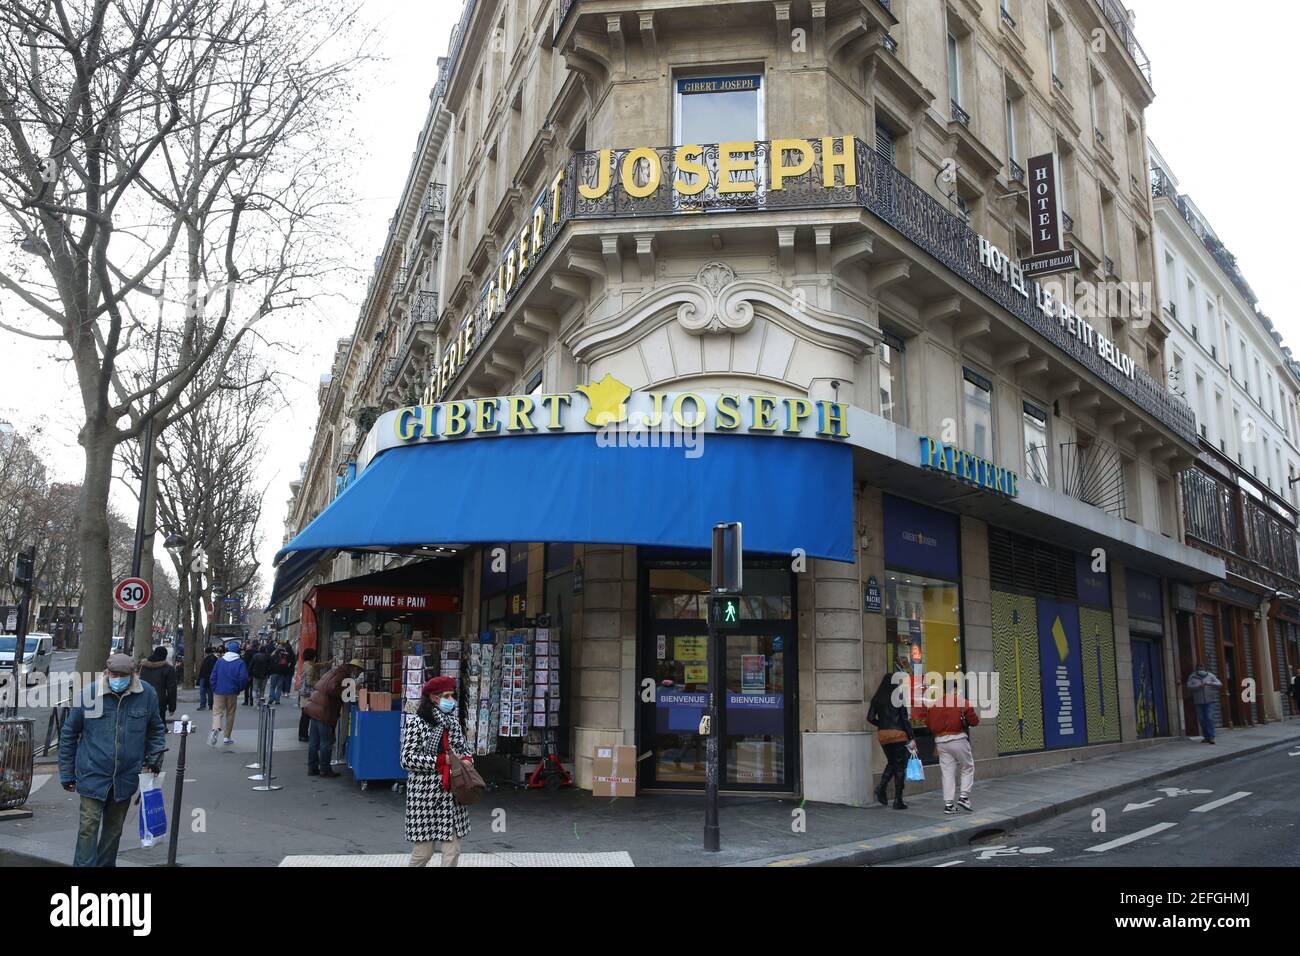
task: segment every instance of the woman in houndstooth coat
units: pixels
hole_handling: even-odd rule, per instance
[[[443,741],[449,741],[452,760],[472,757],[456,710],[455,681],[450,677],[435,677],[425,683],[419,709],[415,718],[407,722],[403,730],[400,763],[407,772],[405,824],[406,839],[415,844],[409,866],[425,866],[432,857],[435,842],[442,845],[442,866],[457,866],[460,840],[470,829],[468,809],[458,802],[448,788],[448,773]]]

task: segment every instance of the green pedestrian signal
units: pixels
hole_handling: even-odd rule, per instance
[[[730,596],[714,595],[711,602],[711,616],[712,622],[716,627],[735,628],[740,625],[740,605],[738,597]]]

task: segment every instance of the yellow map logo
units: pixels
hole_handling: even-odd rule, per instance
[[[1068,655],[1069,648],[1067,638],[1059,615],[1055,620],[1052,630],[1052,633],[1061,661],[1064,662]]]
[[[624,403],[631,393],[631,389],[608,373],[596,384],[578,385],[576,389],[587,397],[590,406],[585,416],[586,422],[598,427],[626,421],[627,413]]]

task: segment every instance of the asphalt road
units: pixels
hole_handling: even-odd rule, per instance
[[[1288,744],[1135,789],[1016,831],[977,836],[969,846],[901,861],[890,866],[978,868],[987,867],[1059,867],[1300,866],[1300,747]]]
[[[19,707],[18,716],[33,719],[36,741],[39,748],[44,743],[50,717],[52,713],[52,702],[49,695],[42,689],[38,689],[34,684],[27,687],[21,702],[24,705]],[[71,672],[75,670],[77,650],[54,651],[52,657],[50,671],[52,677],[60,672]],[[45,706],[24,706],[27,704],[37,704]]]

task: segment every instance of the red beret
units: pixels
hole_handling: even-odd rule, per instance
[[[456,687],[456,683],[455,679],[449,676],[437,676],[428,680],[422,687],[422,696],[436,695],[438,696],[449,691],[455,692]]]

